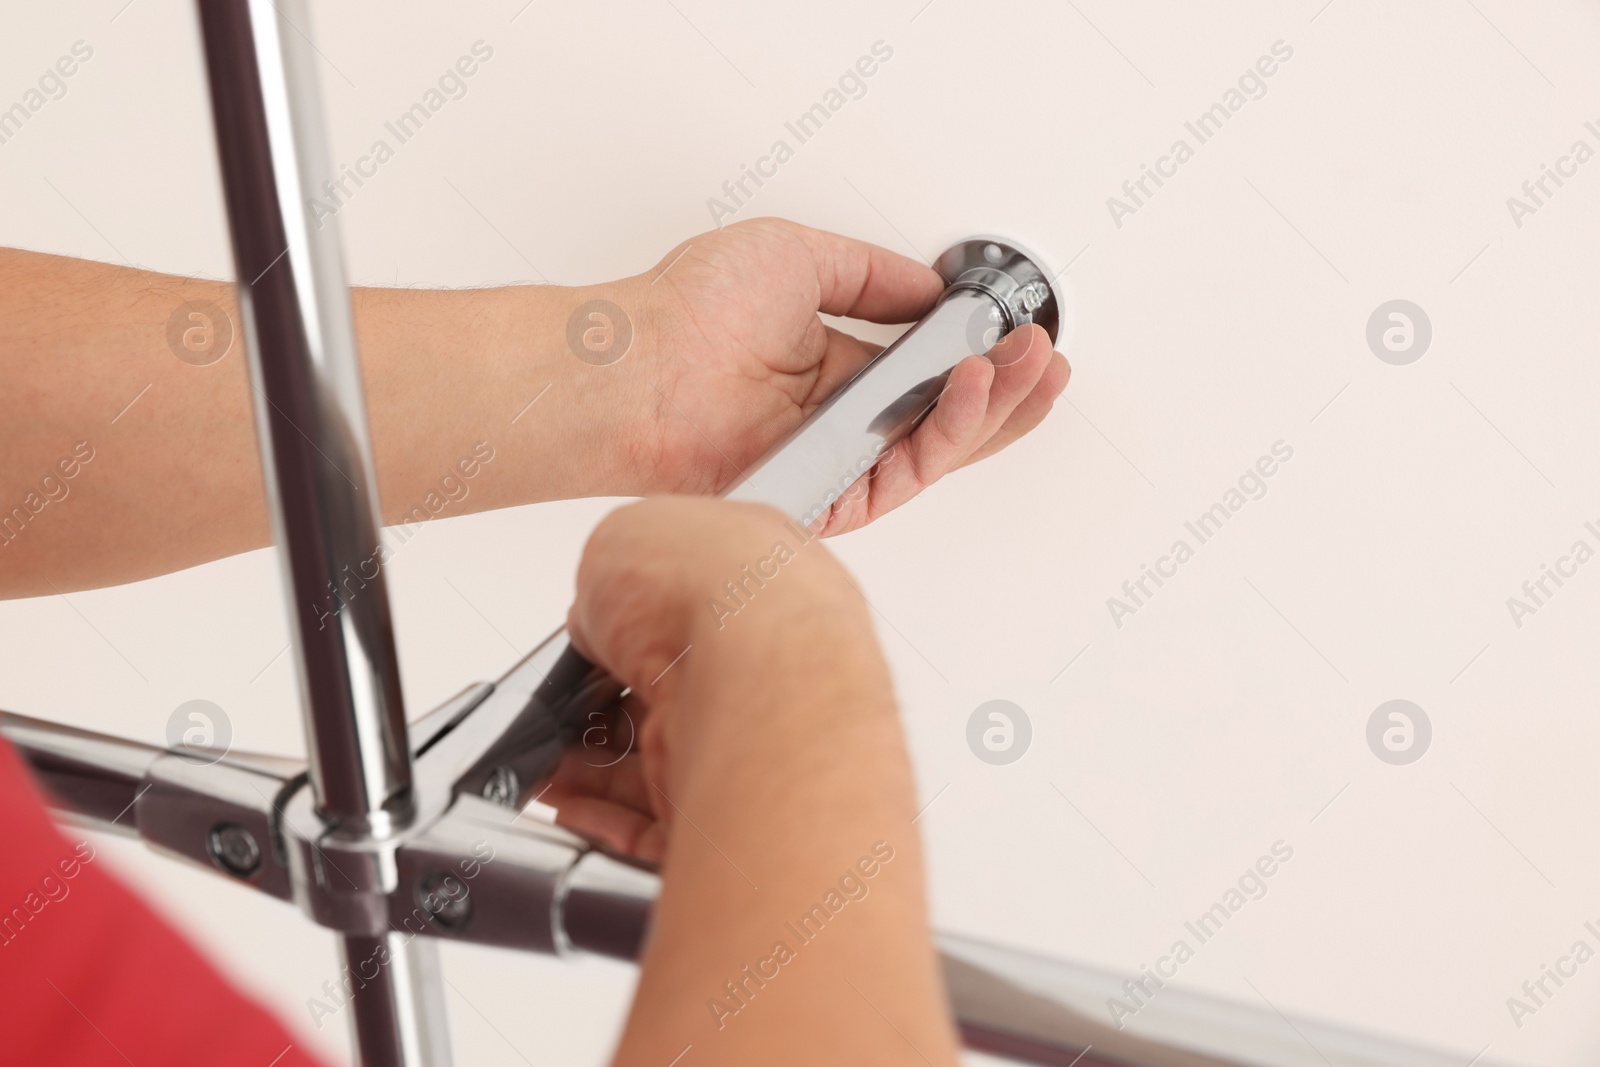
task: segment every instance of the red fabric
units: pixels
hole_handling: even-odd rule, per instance
[[[276,1020],[228,984],[187,942],[114,878],[82,831],[64,836],[50,820],[30,774],[10,745],[0,738],[0,1020],[0,1065],[84,1067],[315,1067],[318,1062],[294,1046],[290,1035]]]

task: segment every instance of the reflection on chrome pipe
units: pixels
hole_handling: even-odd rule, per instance
[[[620,959],[636,959],[646,939],[650,917],[660,889],[659,875],[592,850],[584,854],[567,872],[558,891],[554,918],[558,944],[563,951],[578,950]]]
[[[256,402],[256,421],[276,542],[281,552],[317,808],[323,816],[349,831],[382,833],[409,818],[411,777],[405,722],[383,570],[374,474],[349,300],[334,221],[313,219],[310,194],[330,171],[306,5],[299,0],[199,0],[217,143],[235,261],[239,300]]]
[[[999,303],[986,293],[975,289],[958,289],[944,295],[935,309],[820,407],[793,434],[767,454],[723,494],[727,499],[770,504],[802,526],[809,526],[820,517],[899,440],[908,434],[936,403],[952,368],[963,358],[983,353],[1004,322]]]
[[[1112,1064],[1148,1067],[1329,1067],[1459,1067],[1471,1061],[1478,1067],[1493,1067],[1492,1059],[1412,1044],[1280,1012],[1256,993],[1244,990],[1245,999],[1233,1000],[1170,984],[1151,989],[1148,976],[1136,1011],[1120,1012],[1115,1023],[1108,1006],[1113,998],[1130,1006],[1129,976],[1069,961],[1014,950],[957,935],[941,934],[937,938],[955,1016],[968,1046],[1026,1062],[1066,1066],[1084,1054],[1078,1066]]]
[[[389,933],[377,936],[346,935],[342,940],[341,957],[347,974],[351,975],[351,1026],[359,1064],[370,1067],[450,1064],[451,1056],[439,972],[437,942],[400,933]]]
[[[138,833],[130,812],[151,764],[165,752],[161,748],[107,736],[25,716],[0,712],[0,732],[15,748],[52,800],[52,807],[94,828],[131,835]]]

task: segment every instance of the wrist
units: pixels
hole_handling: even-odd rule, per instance
[[[631,434],[618,430],[633,418],[618,383],[625,371],[619,369],[635,352],[612,364],[596,358],[584,344],[585,328],[594,338],[605,326],[583,326],[598,301],[615,302],[608,286],[527,285],[496,290],[501,312],[492,318],[490,359],[500,364],[502,377],[513,384],[491,402],[501,410],[503,428],[523,461],[518,483],[535,490],[517,503],[596,496],[633,495],[625,460]]]
[[[840,564],[820,546],[777,533],[759,555],[719,569],[689,606],[694,663],[685,678],[701,690],[694,702],[699,714],[744,716],[741,707],[760,693],[786,693],[816,716],[842,710],[841,703],[863,703],[874,709],[893,712],[888,694],[888,677],[865,604]],[[823,691],[834,694],[827,700],[813,699]]]
[[[641,496],[669,490],[660,477],[659,435],[655,430],[662,404],[655,357],[660,313],[644,278],[627,278],[586,286],[521,286],[503,291],[508,308],[504,319],[505,345],[514,360],[525,365],[530,384],[545,392],[527,416],[540,415],[551,447],[539,457],[555,474],[556,489],[546,500],[590,496]]]
[[[812,595],[780,604],[754,605],[721,629],[705,628],[678,669],[685,671],[662,724],[674,781],[682,791],[680,802],[696,810],[714,808],[730,799],[773,808],[796,806],[819,818],[858,817],[882,804],[898,810],[911,794],[903,735],[889,673],[858,595],[838,589],[831,595]]]
[[[623,369],[640,347],[636,334],[625,359],[607,366],[580,360],[568,342],[568,321],[592,300],[603,299],[622,305],[610,286],[568,287],[527,285],[477,290],[356,289],[352,298],[368,396],[368,411],[387,522],[415,512],[417,501],[437,498],[441,479],[450,475],[460,456],[486,444],[496,458],[460,501],[451,500],[448,513],[455,514],[557,499],[602,495],[630,495],[638,491],[630,462],[639,405],[629,398]]]

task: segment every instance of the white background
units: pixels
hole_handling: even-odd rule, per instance
[[[712,222],[705,203],[881,39],[895,55],[738,217],[776,213],[928,257],[968,231],[1011,231],[1066,264],[1081,307],[1068,400],[1023,444],[837,545],[880,615],[925,800],[937,917],[943,927],[1127,971],[1152,961],[1276,839],[1295,857],[1181,974],[1190,986],[1456,1050],[1542,1066],[1590,1062],[1600,1050],[1600,963],[1590,964],[1519,1031],[1504,1002],[1598,920],[1596,647],[1600,565],[1587,566],[1519,630],[1504,602],[1600,517],[1595,309],[1600,162],[1592,162],[1518,229],[1505,202],[1600,119],[1600,8],[1582,0],[1295,0],[1291,2],[818,2],[781,8],[702,0],[587,5],[510,0],[474,5],[323,3],[315,13],[335,159],[351,162],[480,38],[494,58],[340,213],[353,283],[415,285],[593,281],[636,272]],[[13,6],[0,39],[0,104],[8,105],[80,38],[94,58],[0,153],[0,243],[219,278],[231,271],[191,6],[154,0]],[[0,605],[0,707],[159,741],[177,704],[204,697],[227,709],[239,748],[296,754],[301,744],[273,554],[262,551],[131,587]],[[444,521],[425,528],[391,565],[405,688],[414,715],[474,679],[493,677],[562,619],[577,551],[607,502],[585,501]],[[449,948],[452,1028],[462,1063],[602,1063],[632,983],[630,967]],[[120,845],[105,852],[225,967],[333,1062],[347,1056],[342,1026],[313,1030],[304,1003],[337,971],[331,939],[290,909]],[[1104,603],[1280,439],[1295,457],[1144,609],[1117,629]],[[1138,213],[1115,226],[1105,202],[1280,39],[1295,52],[1253,100]],[[1380,363],[1363,339],[1372,309],[1395,297],[1420,303],[1434,324],[1432,348],[1413,366]],[[1011,767],[980,764],[964,741],[970,711],[1001,696],[1031,716],[1033,749]],[[1367,716],[1396,696],[1427,709],[1435,739],[1420,763],[1393,768],[1366,748]]]

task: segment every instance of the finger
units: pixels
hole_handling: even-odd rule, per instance
[[[563,801],[569,802],[577,798],[597,799],[646,814],[653,812],[651,799],[641,771],[640,759],[635,752],[612,764],[609,756],[602,759],[585,749],[574,748],[565,753],[545,792],[540,796],[541,802],[559,809]]]
[[[989,351],[988,357],[997,369],[988,395],[983,430],[974,450],[1001,428],[1013,412],[1028,396],[1042,377],[1053,355],[1048,334],[1039,326],[1031,324],[1013,331]]]
[[[1034,429],[1048,414],[1070,379],[1071,367],[1060,353],[1052,353],[1044,373],[1029,393],[1016,407],[997,431],[993,434],[959,465],[964,467],[994,454]]]
[[[583,836],[612,852],[653,862],[660,861],[664,843],[664,829],[654,817],[593,797],[572,797],[557,810],[557,824]]]
[[[664,840],[663,829],[647,793],[640,754],[632,753],[613,766],[599,767],[587,760],[585,751],[575,749],[568,752],[538,800],[556,810],[556,823],[579,833],[615,852],[658,861]]]
[[[874,244],[790,222],[783,223],[807,245],[815,264],[820,291],[820,312],[882,323],[911,322],[929,310],[945,287],[943,281],[932,267]]]

